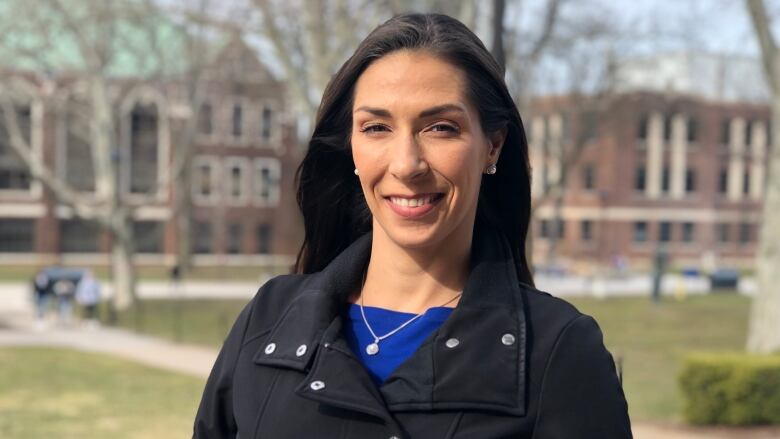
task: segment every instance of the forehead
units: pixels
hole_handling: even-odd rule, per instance
[[[465,76],[462,70],[435,56],[425,52],[403,50],[386,55],[371,64],[358,79],[355,89],[354,107],[365,105],[386,107],[427,107],[448,102],[466,104],[465,91]]]

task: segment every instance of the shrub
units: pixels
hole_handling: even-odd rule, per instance
[[[679,383],[685,400],[684,417],[688,422],[695,424],[749,425],[756,424],[780,424],[780,355],[754,355],[735,353],[731,354],[692,354],[685,359],[679,378]]]

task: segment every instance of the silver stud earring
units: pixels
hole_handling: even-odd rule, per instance
[[[354,173],[357,177],[359,174],[359,172],[357,168],[354,169]]]
[[[486,169],[485,173],[489,175],[492,175],[496,173],[497,172],[497,168],[496,164],[490,164]]]

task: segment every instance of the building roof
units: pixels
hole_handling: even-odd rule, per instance
[[[680,52],[626,59],[618,62],[616,73],[616,91],[636,91],[667,92],[692,95],[715,101],[760,103],[769,103],[771,94],[764,77],[761,63],[758,59],[742,56],[696,52]]]
[[[89,2],[79,1],[67,2],[68,11],[60,11],[44,2],[34,2],[27,0],[5,0],[0,3],[0,66],[17,70],[44,71],[52,73],[78,73],[86,71],[88,66],[85,54],[80,50],[78,38],[83,37],[88,41],[88,45],[106,58],[104,74],[119,77],[144,77],[152,75],[169,75],[184,72],[187,68],[186,46],[188,37],[183,28],[156,11],[143,8],[142,3],[131,1],[116,3],[100,12],[107,15],[98,19]]]

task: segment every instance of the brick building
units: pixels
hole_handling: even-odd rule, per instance
[[[131,78],[117,79],[113,85],[120,154],[125,160],[120,179],[126,198],[132,204],[134,195],[156,190],[156,202],[137,207],[133,225],[139,264],[173,264],[181,234],[172,202],[177,191],[186,191],[192,217],[190,243],[197,264],[289,264],[301,242],[302,230],[293,190],[294,173],[301,157],[294,130],[288,120],[284,86],[259,61],[256,52],[239,39],[232,39],[220,49],[207,69],[203,105],[191,109],[182,97],[184,84],[175,82],[139,83]],[[94,221],[76,218],[69,207],[61,205],[31,176],[8,145],[8,132],[0,123],[0,263],[105,263],[109,241]],[[95,187],[89,146],[73,133],[76,128],[69,121],[70,109],[78,106],[78,97],[70,96],[42,99],[47,87],[35,73],[21,75],[29,78],[28,101],[17,110],[24,132],[36,154],[40,154],[48,166],[78,190],[88,195]],[[155,186],[172,173],[174,152],[186,117],[198,118],[187,187]]]
[[[680,267],[750,266],[755,252],[765,182],[770,113],[767,103],[723,99],[691,90],[659,89],[633,87],[619,91],[600,102],[598,112],[577,112],[572,96],[537,98],[533,103],[529,141],[533,172],[533,197],[535,201],[534,260],[541,263],[547,260],[549,245],[555,240],[558,255],[565,261],[607,266],[618,256],[626,258],[633,267],[648,266],[658,246],[663,245],[669,253],[673,265]],[[586,139],[568,170],[563,201],[558,216],[550,191],[551,185],[558,180],[563,169],[560,151],[570,150],[576,138]],[[563,227],[556,230],[555,218],[561,218]]]

